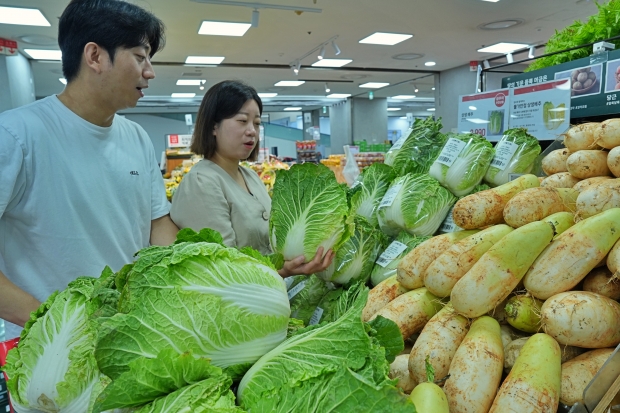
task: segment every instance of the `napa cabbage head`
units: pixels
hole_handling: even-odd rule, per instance
[[[382,199],[396,175],[392,167],[381,163],[374,163],[363,171],[354,187],[350,189],[351,199],[351,214],[363,217],[373,226],[378,226],[377,209]]]
[[[379,256],[372,270],[371,277],[372,285],[376,285],[397,273],[397,268],[401,260],[413,249],[423,242],[429,239],[431,236],[418,236],[412,235],[405,231],[401,231],[398,235]]]
[[[534,165],[535,160],[541,154],[541,148],[538,139],[527,133],[526,128],[514,128],[505,132],[501,140],[497,143],[496,147],[495,156],[485,176],[484,180],[494,187],[507,183],[510,179],[510,174],[525,174],[530,173]]]
[[[179,355],[190,351],[197,357],[209,358],[214,366],[221,368],[233,377],[241,374],[254,362],[285,339],[290,311],[285,283],[267,259],[254,252],[227,248],[218,243],[200,242],[180,242],[168,247],[153,246],[139,252],[139,257],[126,276],[119,301],[119,313],[102,320],[95,355],[100,370],[114,380],[128,369],[129,363],[138,358],[155,358],[164,349],[171,348]]]
[[[408,173],[427,173],[443,147],[447,138],[444,134],[440,133],[442,126],[441,119],[435,120],[430,117],[423,120],[416,120],[412,129],[412,131],[403,143],[401,148],[396,150],[391,163],[395,171],[399,175],[404,175]]]
[[[271,244],[274,253],[279,254],[287,261],[303,255],[308,262],[313,259],[319,247],[324,247],[324,254],[330,249],[336,251],[346,241],[353,231],[353,221],[350,217],[346,188],[338,183],[333,172],[324,165],[307,163],[292,166],[289,170],[278,170],[274,189],[269,227]]]
[[[480,184],[495,154],[495,151],[491,143],[481,136],[476,134],[450,134],[445,146],[440,155],[431,167],[429,174],[452,192],[455,196],[461,196],[469,194],[476,185]],[[450,153],[453,153],[452,161],[448,161]]]
[[[456,202],[457,198],[448,190],[440,185],[437,180],[426,174],[408,174],[395,180],[381,202],[378,212],[379,223],[383,232],[391,236],[396,236],[402,229],[413,235],[422,236],[433,235],[445,218],[451,206]]]

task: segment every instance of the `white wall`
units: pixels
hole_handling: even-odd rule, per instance
[[[351,111],[352,135],[353,141],[360,140],[365,140],[370,144],[376,144],[383,143],[387,138],[387,132],[388,128],[387,121],[387,98],[376,98],[372,100],[365,98],[352,98]]]
[[[330,107],[329,115],[330,123],[331,154],[344,154],[343,145],[350,145],[352,142],[352,132],[351,109],[351,99],[347,99],[345,102],[339,103]]]
[[[265,147],[269,148],[274,147],[278,147],[278,157],[288,157],[295,158],[297,157],[296,150],[296,143],[293,141],[275,138],[269,136],[265,136]]]
[[[125,117],[137,123],[144,128],[152,140],[158,162],[161,157],[161,153],[166,150],[165,135],[170,134],[189,134],[189,128],[185,123],[185,122],[148,114],[126,114]]]
[[[18,53],[16,56],[10,56],[0,55],[0,112],[18,107],[35,101],[35,95],[32,70],[29,62],[25,57]]]

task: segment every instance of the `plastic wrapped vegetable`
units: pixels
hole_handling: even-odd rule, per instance
[[[291,311],[291,317],[304,321],[304,325],[308,325],[313,315],[318,304],[327,293],[335,288],[332,284],[326,282],[315,275],[309,276],[300,276],[296,277],[293,283],[288,289],[288,296],[290,301]]]
[[[365,281],[369,278],[376,259],[385,246],[387,237],[377,228],[371,226],[365,218],[361,217],[355,217],[355,231],[353,235],[337,252],[330,266],[326,270],[316,274],[324,280],[339,284],[346,284],[353,280],[360,280]]]
[[[394,181],[379,205],[378,214],[379,223],[383,232],[391,236],[396,236],[402,229],[413,235],[426,236],[434,234],[442,223],[450,209],[458,199],[450,191],[440,185],[437,180],[426,174],[408,174]]]
[[[439,156],[430,169],[429,174],[452,192],[455,196],[462,196],[471,192],[476,185],[480,184],[495,154],[492,144],[483,137],[476,134],[449,134],[448,139]]]
[[[377,209],[382,199],[395,177],[394,171],[392,167],[381,163],[375,163],[363,171],[357,182],[350,191],[351,195],[351,214],[364,217],[374,227],[378,226]]]
[[[447,137],[439,132],[442,128],[442,124],[440,119],[436,121],[431,118],[423,120],[416,120],[413,126],[408,134],[395,143],[386,155],[385,163],[393,166],[398,175],[403,175],[410,172],[417,173],[428,173],[432,164],[438,156],[446,141]]]
[[[374,286],[391,276],[396,275],[398,265],[403,258],[414,248],[423,242],[430,238],[430,236],[426,236],[420,237],[411,235],[405,231],[402,231],[396,238],[382,253],[377,260],[371,274],[371,281]]]
[[[525,128],[515,128],[505,132],[503,137],[496,146],[495,151],[495,155],[483,179],[493,187],[507,183],[510,179],[510,174],[526,174],[530,172],[533,166],[535,159],[541,154],[541,148],[537,139],[529,134]]]

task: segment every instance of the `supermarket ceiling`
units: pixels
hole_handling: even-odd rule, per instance
[[[277,93],[276,98],[264,98],[268,110],[274,111],[289,106],[318,107],[335,103],[338,99],[327,99],[326,95],[337,93],[366,97],[371,89],[375,97],[392,97],[398,95],[416,95],[415,99],[400,102],[390,99],[388,105],[420,110],[433,105],[437,80],[433,73],[464,65],[470,61],[487,59],[500,55],[476,52],[479,48],[503,41],[535,45],[543,44],[553,33],[577,19],[584,19],[598,11],[592,0],[500,0],[496,2],[475,0],[260,0],[255,2],[232,0],[129,0],[155,13],[167,25],[167,45],[153,60],[157,77],[150,84],[146,98],[139,104],[166,110],[197,105],[206,89],[224,79],[242,79],[263,93]],[[56,49],[58,19],[68,0],[0,0],[0,5],[40,9],[52,27],[40,27],[0,24],[0,37],[18,40],[20,49]],[[36,96],[41,97],[60,92],[63,88],[60,62],[33,61]],[[197,32],[204,20],[250,23],[254,15],[258,24],[240,37],[201,35]],[[413,34],[411,38],[394,45],[364,44],[359,41],[376,32]],[[322,43],[326,43],[324,59],[351,59],[350,63],[338,69],[313,68]],[[187,56],[221,56],[225,58],[220,66],[185,66]],[[506,29],[490,30],[481,28],[485,23],[512,20],[519,24]],[[176,86],[179,79],[205,80],[203,91],[197,86]],[[295,87],[273,86],[281,80],[304,80],[305,84]],[[389,83],[384,87],[370,89],[359,87],[368,82]],[[172,99],[172,93],[197,93],[195,98]],[[298,60],[302,66],[297,76],[291,68]],[[330,39],[334,39],[341,52],[337,57]],[[436,61],[436,66],[428,67],[425,62]]]

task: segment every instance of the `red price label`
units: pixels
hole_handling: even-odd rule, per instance
[[[497,94],[495,98],[495,104],[497,107],[501,107],[505,104],[506,98],[506,96],[505,95],[500,93],[501,94]]]
[[[469,131],[471,132],[469,133],[477,134],[482,136],[486,136],[486,129],[473,129]]]
[[[177,144],[179,142],[179,138],[178,135],[170,135],[169,140],[170,144]]]

